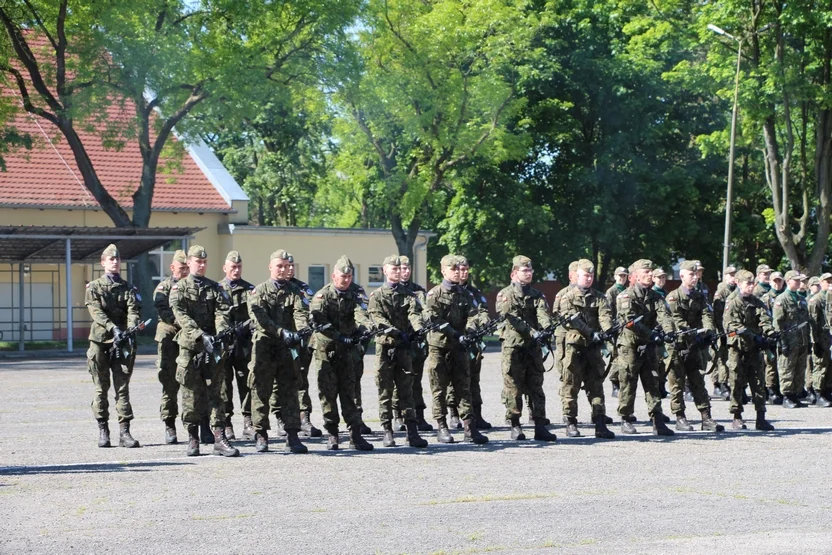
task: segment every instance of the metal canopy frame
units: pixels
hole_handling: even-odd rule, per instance
[[[100,255],[109,244],[116,244],[124,260],[131,259],[172,241],[194,239],[193,234],[206,228],[121,228],[85,227],[18,226],[0,226],[0,263],[19,264],[20,307],[19,318],[20,333],[19,351],[26,349],[23,337],[24,327],[24,264],[65,264],[66,300],[67,352],[73,352],[72,280],[71,264],[87,264],[100,259]]]

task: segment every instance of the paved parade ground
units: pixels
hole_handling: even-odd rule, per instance
[[[185,433],[178,422],[180,445],[165,445],[158,410],[160,390],[153,356],[140,356],[132,382],[133,434],[142,444],[141,449],[97,448],[97,428],[89,406],[93,390],[83,359],[0,361],[0,523],[0,553],[396,553],[773,553],[832,550],[830,478],[832,471],[832,409],[770,407],[768,415],[777,432],[678,433],[670,439],[652,436],[641,396],[636,403],[639,435],[603,442],[592,437],[587,400],[580,401],[582,438],[564,438],[556,374],[547,374],[548,411],[558,443],[510,442],[500,403],[499,353],[488,352],[483,365],[484,417],[496,425],[486,446],[438,445],[428,432],[429,449],[382,448],[372,358],[367,357],[363,385],[366,423],[373,429],[374,452],[359,454],[349,449],[343,431],[341,452],[325,452],[325,439],[303,440],[311,448],[308,455],[283,455],[281,440],[271,439],[271,452],[257,455],[252,442],[236,441],[241,458],[185,457]],[[730,425],[727,401],[714,401],[714,418]],[[118,425],[113,415],[109,424],[117,445]],[[614,416],[617,400],[607,397],[608,413]],[[693,408],[687,414],[698,429],[698,414]],[[322,426],[318,402],[312,422]],[[235,430],[242,432],[242,416],[235,415]],[[753,427],[753,410],[745,413]]]

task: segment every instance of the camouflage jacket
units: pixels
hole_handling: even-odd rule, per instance
[[[439,348],[448,349],[458,345],[458,336],[476,328],[479,313],[473,303],[470,293],[459,285],[448,287],[444,284],[440,284],[431,289],[427,294],[425,312],[427,319],[432,323],[442,324],[447,322],[449,326],[442,330],[430,332],[427,339],[428,345]]]
[[[225,291],[229,299],[230,308],[229,315],[231,325],[243,322],[249,319],[248,300],[248,295],[255,289],[254,285],[242,279],[232,282],[226,278],[218,282]]]
[[[490,321],[490,315],[487,303],[487,300],[483,293],[477,288],[469,283],[460,286],[470,293],[473,304],[478,313],[477,320],[477,326],[483,326]]]
[[[605,331],[613,326],[613,316],[605,295],[599,291],[589,287],[586,291],[577,286],[565,291],[560,300],[560,311],[561,315],[568,318],[580,313],[580,317],[569,322],[566,337],[567,344],[585,347],[590,345],[593,333]]]
[[[500,338],[504,347],[528,347],[533,345],[532,330],[541,331],[551,325],[551,320],[547,303],[544,295],[539,291],[529,286],[524,287],[517,283],[513,283],[498,293],[496,304],[498,314],[507,316],[505,324],[500,333]]]
[[[156,309],[158,317],[157,329],[155,339],[158,342],[173,338],[181,328],[176,320],[173,312],[170,306],[170,291],[173,285],[179,281],[171,276],[160,282],[154,292],[154,305]]]
[[[283,339],[282,335],[283,331],[296,331],[308,327],[308,308],[304,302],[301,290],[290,282],[280,285],[270,279],[255,287],[248,296],[248,315],[255,323],[254,341],[260,341],[267,338],[282,344]]]
[[[422,311],[414,293],[408,288],[397,284],[393,287],[386,283],[370,294],[368,314],[376,326],[384,328],[393,327],[396,331],[386,334],[377,336],[375,340],[378,345],[395,345],[402,332],[407,333],[411,328],[415,331],[422,329]]]
[[[617,316],[617,296],[621,293],[626,290],[625,286],[614,283],[605,293],[608,303],[613,314],[614,320]]]
[[[756,297],[761,298],[772,290],[772,285],[760,282],[757,282],[753,290],[752,294]]]
[[[621,324],[639,316],[643,316],[642,320],[632,326],[622,329],[617,340],[617,346],[633,347],[648,344],[653,331],[658,325],[665,331],[672,331],[672,321],[665,300],[650,287],[643,287],[637,284],[621,292],[616,299],[617,306],[616,315],[617,319]]]
[[[719,333],[724,333],[723,319],[726,303],[728,299],[736,290],[738,286],[728,286],[725,282],[721,282],[718,286],[713,298],[713,302],[714,326]]]
[[[222,287],[216,282],[205,277],[198,279],[192,274],[172,286],[170,292],[170,305],[177,321],[181,327],[176,337],[178,344],[183,348],[194,351],[201,351],[203,347],[201,339],[204,334],[214,335],[227,329],[230,325],[229,311],[230,307],[228,298]]]
[[[809,321],[809,315],[807,301],[799,294],[787,290],[774,299],[772,310],[772,318],[775,331],[785,330],[796,324]],[[810,334],[809,325],[801,329],[783,335],[780,339],[781,344],[788,349],[793,347],[810,346]]]
[[[821,346],[825,349],[830,348],[830,334],[827,316],[827,297],[828,293],[821,291],[811,297],[808,302],[808,309],[810,320],[810,329],[812,342]]]
[[[666,301],[676,329],[680,330],[705,328],[713,331],[715,328],[713,314],[703,293],[699,289],[687,290],[684,286],[680,286],[667,295]],[[691,346],[697,344],[696,337],[688,335],[677,341],[676,347]]]
[[[426,321],[425,306],[426,308],[426,290],[420,285],[412,281],[407,282],[402,282],[400,284],[415,294],[416,300],[419,305],[421,311],[421,315],[423,323]]]
[[[564,316],[565,307],[562,306],[562,302],[563,296],[576,287],[572,282],[565,287],[558,291],[555,296],[552,307],[552,313],[556,316]],[[566,327],[560,326],[554,331],[554,336],[560,338],[565,338],[567,334]]]
[[[331,344],[342,335],[351,336],[366,331],[373,326],[367,314],[367,301],[362,288],[353,284],[344,292],[340,291],[330,282],[314,295],[310,308],[310,317],[315,325],[332,324],[327,330],[313,334],[310,346],[320,352],[332,351]]]
[[[89,282],[86,287],[85,302],[92,319],[88,340],[106,343],[112,343],[114,329],[118,327],[123,331],[139,323],[140,316],[141,298],[136,288],[120,278],[115,282],[105,275],[96,280]]]
[[[728,345],[744,352],[755,351],[759,349],[753,339],[754,335],[769,336],[773,331],[772,322],[767,308],[761,299],[752,294],[746,297],[739,294],[729,296],[726,302],[723,318],[725,332],[735,332],[744,328],[744,333],[728,338]]]

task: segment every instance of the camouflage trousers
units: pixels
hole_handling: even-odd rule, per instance
[[[781,395],[797,395],[805,388],[805,367],[809,349],[805,346],[791,348],[788,355],[780,352],[778,357],[777,364]]]
[[[129,361],[123,368],[121,364],[111,364],[108,352],[112,344],[100,343],[91,340],[87,354],[88,370],[92,378],[95,390],[93,400],[91,404],[94,416],[98,420],[109,420],[109,403],[108,396],[110,387],[112,382],[115,395],[116,407],[119,422],[128,422],[133,419],[133,413],[129,397],[129,384],[133,369],[134,359]]]
[[[778,356],[769,356],[764,353],[765,383],[767,388],[779,389],[778,362]]]
[[[397,348],[390,346],[384,346],[376,344],[376,381],[379,397],[379,416],[382,426],[390,424],[393,418],[394,392],[398,393],[398,402],[397,409],[403,413],[405,420],[415,420],[412,392],[412,369],[411,350],[407,348]]]
[[[479,407],[483,405],[480,383],[483,355],[478,350],[476,355],[473,359],[469,358],[470,384],[471,398],[473,407]],[[449,384],[446,401],[447,407],[458,407],[459,402],[452,384]]]
[[[612,351],[610,355],[610,359],[607,363],[610,369],[608,376],[609,382],[616,387],[620,387],[620,366],[618,358],[618,347],[614,345]]]
[[[340,422],[338,401],[340,401],[341,411],[344,420],[350,429],[361,425],[361,414],[355,403],[356,393],[356,371],[358,362],[362,357],[356,347],[337,346],[335,350],[326,352],[315,350],[313,360],[317,370],[318,386],[324,424],[327,430],[337,429]]]
[[[241,357],[230,356],[223,361],[223,365],[225,369],[225,385],[227,392],[227,403],[225,409],[225,414],[228,421],[230,421],[234,413],[233,390],[234,382],[236,382],[241,412],[244,416],[251,416],[251,406],[250,389],[248,383],[248,359]]]
[[[257,432],[265,432],[270,429],[269,410],[274,391],[281,406],[281,416],[286,430],[300,430],[300,418],[298,402],[298,369],[290,351],[282,342],[278,342],[271,338],[258,335],[253,343],[251,360],[249,364],[248,385],[250,390],[252,425]]]
[[[566,345],[563,353],[560,396],[562,401],[563,415],[570,418],[578,418],[578,396],[582,386],[586,391],[592,410],[592,418],[605,415],[605,399],[603,387],[603,375],[605,368],[601,350],[598,346],[587,347],[571,345]]]
[[[426,405],[423,394],[423,386],[422,384],[424,372],[424,367],[426,359],[426,353],[424,349],[420,349],[414,346],[411,352],[412,354],[412,393],[414,408],[416,410],[426,410]],[[399,401],[398,392],[398,388],[394,386],[393,401],[393,409],[398,412],[402,410]]]
[[[727,365],[729,373],[731,391],[730,410],[731,414],[740,415],[743,411],[743,394],[747,385],[750,387],[753,404],[757,412],[765,412],[767,394],[765,384],[765,356],[761,350],[742,351],[732,346],[729,349]]]
[[[209,417],[211,427],[225,426],[225,408],[227,401],[227,391],[224,377],[225,373],[222,359],[218,364],[212,357],[208,362],[203,362],[199,368],[195,368],[192,359],[198,353],[180,346],[179,355],[176,360],[177,364],[176,379],[181,387],[181,419],[186,426],[190,424],[199,424],[202,418]],[[206,380],[210,380],[210,384],[206,384]]]
[[[821,392],[828,391],[832,386],[832,380],[830,380],[830,353],[829,348],[825,348],[822,358],[812,354],[813,362],[813,369],[811,382],[812,386],[816,392]]]
[[[727,364],[728,354],[728,347],[727,342],[723,339],[714,350],[715,362],[714,370],[711,377],[714,384],[720,383],[723,384],[729,382],[729,372]]]
[[[158,378],[162,386],[162,394],[160,408],[160,416],[162,421],[177,417],[179,413],[177,399],[180,387],[179,383],[176,380],[177,365],[176,361],[179,351],[179,347],[172,337],[167,337],[157,343],[157,350],[158,356],[157,360]]]
[[[503,379],[503,388],[502,395],[506,410],[506,419],[521,415],[523,407],[523,395],[528,395],[532,418],[537,419],[544,419],[546,415],[546,400],[543,388],[544,378],[544,369],[540,347],[534,346],[529,348],[523,347],[507,347],[503,345],[501,353],[501,363]]]
[[[633,415],[635,400],[639,379],[645,392],[645,399],[650,417],[662,414],[661,399],[659,392],[658,375],[658,357],[656,347],[648,346],[640,352],[636,346],[619,345],[618,349],[619,361],[619,373],[620,385],[618,414],[623,417]]]
[[[684,390],[687,385],[693,397],[695,405],[700,412],[711,408],[709,395],[706,388],[704,376],[701,371],[702,367],[702,359],[699,347],[691,347],[688,353],[675,349],[670,359],[668,376],[670,388],[670,399],[671,411],[677,415],[685,412]]]
[[[807,389],[810,387],[814,388],[813,384],[814,364],[815,357],[810,346],[807,350],[806,364],[804,378],[804,383]]]
[[[297,348],[298,357],[295,361],[298,366],[298,400],[300,412],[312,413],[312,405],[309,393],[309,383],[308,379],[311,363],[312,353],[308,347]],[[270,403],[271,411],[277,418],[281,418],[281,407],[278,395],[277,383],[276,382],[271,396]]]
[[[453,385],[458,404],[460,417],[464,420],[472,418],[472,408],[470,388],[470,374],[468,350],[461,347],[457,347],[449,349],[441,348],[430,345],[425,366],[429,374],[433,405],[432,410],[434,419],[439,420],[447,416],[447,393],[449,385]]]

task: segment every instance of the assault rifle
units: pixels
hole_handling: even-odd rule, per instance
[[[375,327],[364,332],[360,334],[356,333],[352,337],[354,343],[362,343],[368,341],[373,338],[379,335],[383,335],[391,333],[397,330],[393,327],[381,328],[383,327]]]
[[[803,328],[809,323],[807,322],[803,322],[793,325],[786,329],[775,332],[768,337],[772,345],[779,345],[779,349],[784,355],[788,356],[790,349],[786,344],[784,340],[786,335]]]
[[[210,386],[212,382],[212,377],[206,373],[210,365],[212,358],[215,363],[219,363],[226,354],[231,352],[235,347],[238,334],[250,328],[251,324],[251,319],[230,326],[213,337],[210,344],[210,349],[207,348],[202,352],[195,355],[192,360],[194,368],[202,373],[206,385]]]
[[[296,332],[300,340],[301,344],[313,335],[312,333],[321,332],[331,327],[331,323],[325,323],[327,324],[315,325],[310,325]],[[293,360],[296,360],[299,356],[297,346],[291,346],[290,350]]]
[[[477,352],[482,352],[485,348],[484,337],[494,333],[497,329],[506,319],[506,314],[490,320],[487,323],[475,330],[465,335],[467,338],[469,345],[469,355],[471,359],[475,359],[477,355]]]
[[[143,330],[151,323],[152,319],[147,320],[129,328],[118,336],[118,339],[114,341],[108,353],[111,363],[122,367],[122,371],[126,374],[130,374],[130,370],[127,364],[135,354],[136,335],[139,331]]]
[[[448,327],[449,323],[445,322],[441,323],[436,322],[425,326],[411,335],[411,344],[415,345],[418,350],[423,351],[425,347],[427,334],[436,331],[441,331]]]
[[[536,340],[540,346],[544,362],[555,349],[551,342],[553,336],[558,327],[565,326],[580,317],[580,313],[576,313],[569,317],[557,315],[549,326],[543,329]]]

